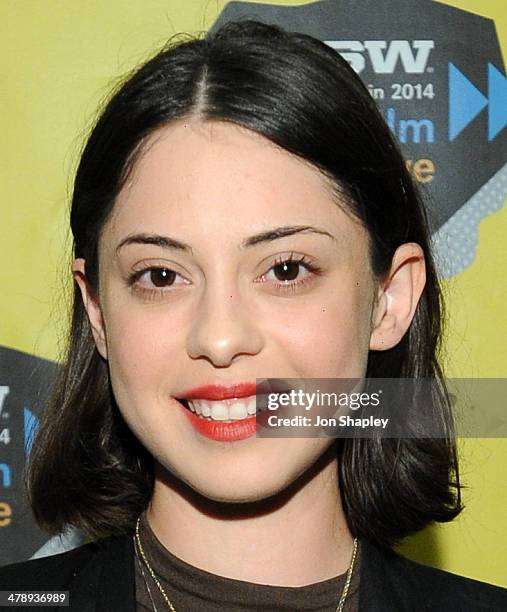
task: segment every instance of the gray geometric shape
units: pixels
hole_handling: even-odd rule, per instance
[[[499,210],[503,205],[507,197],[507,163],[501,169],[432,236],[432,245],[438,272],[442,278],[449,278],[463,271],[474,261],[478,245],[480,221],[487,216]]]

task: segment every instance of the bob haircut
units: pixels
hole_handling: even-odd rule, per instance
[[[85,144],[76,174],[71,209],[75,258],[85,258],[88,282],[94,293],[98,291],[98,239],[118,196],[150,135],[178,118],[191,117],[204,121],[227,121],[253,131],[316,167],[335,186],[337,203],[365,226],[369,236],[370,266],[377,281],[388,272],[395,249],[404,242],[416,242],[422,247],[426,260],[427,282],[410,327],[398,345],[386,351],[369,351],[366,376],[388,378],[431,378],[437,380],[438,414],[447,427],[447,437],[436,439],[339,439],[336,444],[343,507],[352,536],[367,538],[385,548],[434,521],[450,521],[462,511],[458,466],[450,401],[437,358],[441,335],[442,299],[429,244],[429,229],[423,206],[395,140],[365,86],[341,55],[313,37],[250,20],[228,23],[206,36],[170,43],[128,78],[110,98]],[[139,514],[147,507],[153,488],[153,460],[124,423],[112,393],[107,364],[96,349],[80,293],[75,284],[68,349],[32,449],[27,472],[27,487],[35,517],[41,528],[55,534],[72,524],[91,539],[131,531]]]

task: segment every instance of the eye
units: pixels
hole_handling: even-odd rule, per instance
[[[167,268],[153,268],[147,271],[141,276],[147,275],[147,280],[156,287],[162,287],[169,286],[173,284],[177,274],[176,272]]]
[[[274,266],[273,266],[272,270],[277,280],[284,282],[290,282],[295,280],[300,274],[301,270],[303,267],[301,262],[291,260],[287,260]]]
[[[317,276],[322,275],[322,269],[314,263],[310,261],[304,256],[294,258],[294,253],[287,257],[275,261],[275,263],[266,274],[262,275],[261,282],[273,282],[274,285],[280,292],[289,291],[293,292],[310,282]]]
[[[128,279],[128,283],[134,291],[141,294],[146,297],[154,297],[159,296],[172,287],[176,285],[184,285],[190,282],[179,274],[170,268],[160,266],[152,266],[132,273]]]

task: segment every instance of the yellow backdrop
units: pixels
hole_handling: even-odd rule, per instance
[[[25,0],[0,3],[2,83],[0,126],[2,138],[0,174],[3,191],[0,231],[1,282],[0,319],[0,344],[51,359],[58,359],[59,343],[66,324],[65,276],[68,268],[70,241],[67,231],[67,207],[72,175],[81,144],[98,105],[112,81],[135,65],[174,33],[207,29],[225,5],[226,1],[122,0],[75,2]],[[461,441],[463,479],[470,488],[463,493],[467,509],[454,523],[426,530],[406,542],[401,549],[410,557],[471,577],[507,586],[507,522],[504,515],[507,504],[507,481],[504,467],[507,460],[506,440],[483,439]],[[446,283],[451,317],[448,339],[447,374],[460,377],[505,377],[507,370],[507,348],[504,337],[507,326],[507,285],[504,268],[507,257],[507,206],[481,222],[478,254],[472,266]],[[454,0],[447,3],[494,19],[501,42],[507,41],[507,13],[504,0]],[[270,3],[295,5],[306,3],[293,0]]]

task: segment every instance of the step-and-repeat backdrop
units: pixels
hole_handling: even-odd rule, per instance
[[[507,7],[504,0],[324,0],[312,2],[248,2],[153,0],[147,3],[120,0],[62,3],[55,0],[28,0],[0,5],[2,81],[0,124],[2,136],[0,250],[1,254],[0,347],[0,565],[76,545],[81,539],[77,532],[52,541],[35,526],[23,493],[23,467],[44,401],[56,370],[66,326],[70,276],[70,241],[67,229],[68,196],[78,153],[96,109],[114,81],[177,32],[199,32],[240,17],[257,18],[316,36],[341,53],[361,76],[403,148],[407,164],[429,203],[435,251],[448,298],[450,321],[447,345],[447,373],[457,377],[505,377],[507,373],[506,312],[507,212],[507,86],[502,48],[507,42]],[[401,549],[409,556],[449,570],[507,586],[506,531],[507,480],[502,466],[507,459],[506,440],[461,440],[466,510],[454,524],[433,527],[409,539]]]

